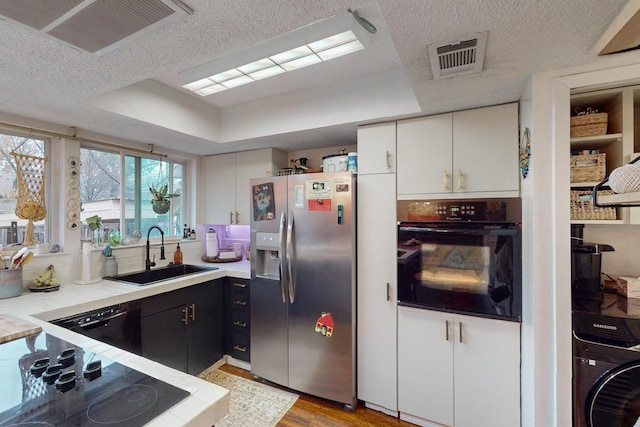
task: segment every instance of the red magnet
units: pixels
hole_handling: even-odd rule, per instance
[[[334,329],[334,322],[332,317],[330,313],[322,312],[321,317],[316,321],[315,331],[320,333],[324,336],[331,337]]]

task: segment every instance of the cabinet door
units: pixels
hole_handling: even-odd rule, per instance
[[[454,409],[454,372],[453,368],[454,354],[454,337],[452,323],[448,314],[434,311],[399,307],[398,312],[398,408],[402,412],[441,424],[450,426],[454,425],[453,419]],[[476,423],[475,426],[494,426],[490,424]],[[475,365],[478,370],[483,369],[481,365]],[[487,387],[494,385],[490,382]]]
[[[398,123],[398,138],[397,142],[398,158],[398,195],[404,195],[427,193],[451,193],[453,184],[452,177],[452,113],[438,115],[400,121]]]
[[[472,317],[461,316],[455,318],[455,327],[456,331],[454,388],[455,392],[455,427],[463,427],[490,426],[495,427],[511,427],[520,425],[520,323]]]
[[[235,201],[236,195],[235,191],[236,183],[235,153],[204,157],[204,163],[205,215],[205,222],[212,224],[229,224],[231,216],[235,211]]]
[[[189,311],[188,344],[188,373],[196,375],[208,368],[224,356],[224,314],[223,279],[198,284],[195,290],[194,298],[188,307]]]
[[[393,411],[397,411],[396,380],[396,304],[397,298],[396,231],[395,174],[379,174],[358,176],[358,272],[358,361],[358,398],[372,404],[378,405]]]
[[[141,318],[141,326],[142,356],[186,373],[188,368],[187,353],[187,323],[188,314],[186,306],[179,306]]]
[[[513,191],[519,191],[519,145],[518,122],[518,103],[500,105],[463,111],[453,113],[453,160],[454,192]]]
[[[393,122],[358,127],[357,133],[358,147],[358,171],[359,175],[368,174],[395,173],[396,169],[396,124]]]

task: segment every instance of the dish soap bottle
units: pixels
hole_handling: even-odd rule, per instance
[[[183,254],[180,248],[180,246],[178,242],[176,250],[174,254],[174,258],[173,260],[174,264],[178,265],[182,264],[183,260]]]

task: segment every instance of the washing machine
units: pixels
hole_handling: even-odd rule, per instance
[[[605,294],[601,304],[596,307],[592,304],[574,304],[573,317],[573,339],[574,361],[573,369],[574,415],[574,427],[640,427],[640,302],[615,294]]]

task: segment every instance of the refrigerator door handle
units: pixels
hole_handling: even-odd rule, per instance
[[[293,304],[295,299],[295,263],[294,230],[294,218],[293,213],[294,212],[290,211],[288,220],[287,229],[287,239],[286,244],[287,250],[286,259],[287,257],[288,275],[289,299],[291,304]]]
[[[283,303],[287,304],[286,303],[285,282],[286,278],[285,263],[285,253],[286,249],[285,244],[285,236],[286,214],[284,210],[281,215],[279,226],[279,248],[278,253],[279,261],[280,283]]]

